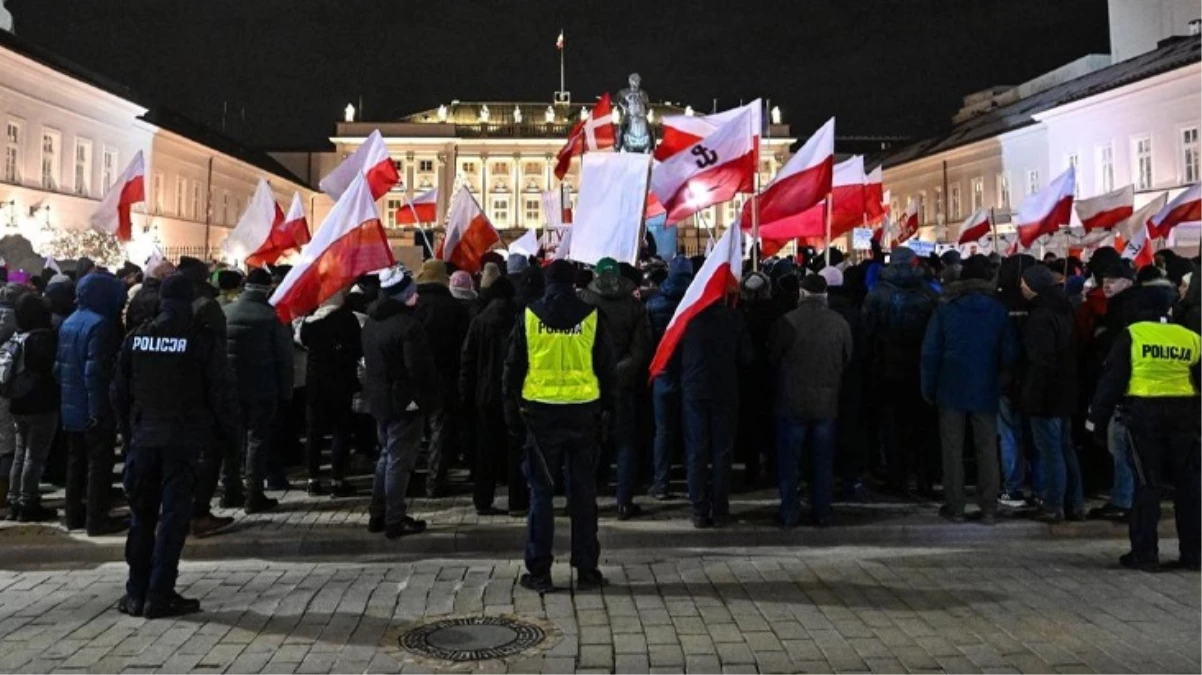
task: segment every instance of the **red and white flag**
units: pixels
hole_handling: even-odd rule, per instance
[[[918,202],[914,197],[910,197],[904,212],[896,225],[896,236],[893,242],[895,244],[901,244],[916,235],[920,226],[918,214]]]
[[[1151,233],[1152,225],[1148,222],[1138,230],[1130,240],[1126,242],[1121,254],[1123,258],[1132,260],[1136,270],[1154,263],[1154,252],[1153,248],[1154,238]]]
[[[1150,234],[1155,238],[1166,238],[1173,228],[1182,223],[1202,220],[1202,184],[1195,184],[1189,187],[1166,205],[1148,222]]]
[[[693,279],[676,309],[657,348],[650,366],[650,376],[652,380],[665,369],[687,328],[689,322],[700,312],[716,302],[720,302],[729,290],[737,287],[742,268],[742,233],[739,227],[729,227],[718,241]],[[715,353],[714,358],[724,358]]]
[[[707,207],[731,200],[738,192],[753,192],[758,153],[758,128],[754,126],[754,110],[758,110],[758,100],[754,109],[744,111],[708,137],[659,164],[652,170],[651,189],[667,211],[667,224],[672,225]]]
[[[1158,213],[1168,204],[1167,193],[1162,193],[1142,207],[1114,228],[1115,238],[1114,247],[1120,251],[1124,249],[1126,242],[1134,239],[1139,231]]]
[[[1071,219],[1075,184],[1075,170],[1071,164],[1066,170],[1039,192],[1028,196],[1020,206],[1015,218],[1016,227],[1021,245],[1024,249],[1029,248],[1040,236],[1056,233],[1062,227],[1068,225]]]
[[[565,207],[561,188],[541,192],[541,197],[544,214],[545,226],[549,228],[559,228],[571,224],[573,215],[571,211],[570,204]]]
[[[285,252],[293,247],[292,239],[284,233],[281,227],[284,221],[284,214],[275,200],[274,195],[266,180],[260,178],[252,195],[234,229],[222,244],[222,248],[229,260],[237,264],[245,263],[251,267],[260,267],[273,263]]]
[[[852,229],[863,224],[865,212],[863,158],[857,154],[834,167],[832,185],[827,198],[831,200],[830,234],[832,238],[841,236]],[[760,230],[761,238],[782,240],[804,237],[822,237],[825,242],[827,210],[825,199],[803,212],[773,221],[761,221]]]
[[[391,266],[395,261],[386,233],[380,219],[366,176],[357,175],[335,204],[309,244],[302,250],[300,258],[270,298],[281,321],[288,323],[306,315],[339,291],[349,286],[359,276]]]
[[[831,118],[811,136],[798,152],[794,154],[773,179],[761,192],[758,198],[759,220],[761,226],[801,214],[819,204],[831,193],[835,181],[834,148],[834,133],[835,119]],[[852,176],[851,165],[844,167],[846,174],[840,177],[860,193],[857,201],[863,205],[863,161],[860,157],[858,175]],[[742,225],[746,230],[752,227],[751,201],[745,204],[742,214]],[[822,225],[823,231],[816,234],[822,236],[826,228]]]
[[[432,223],[436,221],[437,215],[438,187],[416,196],[397,209],[395,216],[395,220],[398,225],[417,225],[423,223]]]
[[[144,176],[145,170],[142,151],[140,149],[117,179],[90,218],[90,225],[93,230],[114,236],[120,241],[130,241],[132,237],[132,227],[131,208],[133,204],[145,202]]]
[[[1083,227],[1087,233],[1096,230],[1108,230],[1132,215],[1134,211],[1134,188],[1132,184],[1122,188],[1096,197],[1076,201],[1075,208],[1077,215]]]
[[[569,170],[572,158],[590,151],[605,150],[612,148],[615,142],[611,101],[608,92],[603,94],[586,119],[577,122],[573,127],[565,144],[557,153],[557,161],[554,173],[557,178],[562,180]]]
[[[690,115],[666,115],[662,120],[662,138],[656,146],[653,155],[656,160],[663,161],[676,154],[689,148],[714,133],[720,128],[745,112],[750,112],[753,118],[751,123],[759,136],[762,129],[762,104],[759,98],[750,104],[705,116]]]
[[[293,198],[283,223],[281,227],[291,238],[298,249],[309,243],[311,236],[303,205],[303,201],[299,193],[294,192]]]
[[[991,231],[992,225],[991,213],[990,209],[982,207],[968,217],[961,225],[957,243],[960,245],[977,242]]]
[[[448,218],[445,234],[436,251],[435,257],[452,263],[459,269],[474,273],[482,268],[482,258],[501,238],[468,189],[460,189],[455,195],[449,207]]]
[[[864,210],[868,224],[873,224],[882,220],[887,210],[883,189],[883,175],[882,166],[879,165],[866,175],[864,186]]]
[[[379,199],[401,180],[378,129],[374,130],[360,146],[335,169],[319,183],[320,190],[337,200],[346,191],[357,176],[365,175],[373,199]]]

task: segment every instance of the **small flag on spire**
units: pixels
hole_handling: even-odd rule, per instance
[[[564,33],[562,28],[557,38],[556,47],[560,50],[564,50]]]

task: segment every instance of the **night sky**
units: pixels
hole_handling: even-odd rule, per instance
[[[962,95],[996,84],[1016,84],[1086,54],[1108,52],[1106,0],[693,0],[689,1],[565,0],[7,0],[19,34],[199,120],[220,127],[222,100],[229,101],[228,132],[259,147],[306,147],[329,137],[345,103],[363,98],[367,119],[390,119],[452,100],[548,100],[558,87],[559,63],[554,43],[561,25],[566,32],[568,87],[575,101],[588,102],[605,89],[617,91],[630,71],[639,71],[652,98],[690,104],[707,112],[717,96],[720,110],[761,95],[780,106],[795,135],[803,137],[830,115],[836,114],[838,134],[925,134],[948,126]],[[243,127],[237,111],[244,108],[247,121]]]

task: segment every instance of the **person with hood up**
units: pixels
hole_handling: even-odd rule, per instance
[[[369,511],[368,532],[383,533],[389,539],[425,532],[427,523],[408,515],[406,498],[408,487],[420,447],[424,417],[435,412],[441,403],[437,390],[430,385],[439,378],[426,332],[414,309],[419,299],[416,283],[403,265],[397,264],[380,274],[380,297],[368,308],[368,318],[362,329],[362,343],[365,367],[364,397],[372,417],[376,420],[381,451],[375,468]]]
[[[928,284],[912,250],[904,246],[893,250],[888,266],[882,271],[878,282],[865,299],[862,312],[866,354],[871,371],[879,378],[877,385],[882,392],[882,417],[881,432],[888,472],[889,487],[896,492],[908,490],[908,473],[912,468],[916,474],[918,492],[930,492],[932,480],[931,463],[924,430],[932,415],[922,399],[920,388],[920,357],[927,324],[936,307],[937,297]]]
[[[125,286],[120,280],[108,272],[93,271],[80,280],[77,294],[78,308],[60,327],[55,370],[61,389],[60,422],[69,442],[64,522],[68,530],[85,528],[89,536],[112,534],[125,529],[125,522],[109,517],[109,502],[113,468],[116,427],[109,394],[115,358],[121,343],[120,315],[125,301]]]
[[[670,498],[669,482],[672,459],[680,442],[682,429],[679,364],[671,361],[665,370],[652,381],[652,400],[655,424],[653,467],[652,498],[663,501]],[[687,257],[681,255],[673,258],[669,264],[669,274],[657,293],[647,301],[646,307],[652,334],[652,345],[657,346],[662,339],[669,323],[693,278],[693,265]]]
[[[497,467],[505,465],[508,490],[508,514],[515,517],[525,516],[529,506],[529,496],[522,473],[522,429],[509,427],[505,422],[502,380],[509,338],[518,315],[512,283],[506,277],[497,277],[481,288],[481,297],[486,303],[483,309],[471,322],[461,355],[459,389],[464,402],[472,406],[476,414],[475,438],[478,444],[475,455],[473,502],[478,514],[484,516],[504,513],[494,507]]]
[[[13,417],[9,410],[9,399],[0,398],[0,504],[9,503],[9,476],[13,465],[17,442],[16,429]],[[6,343],[17,333],[16,306],[20,298],[29,293],[29,289],[20,283],[10,282],[0,287],[0,345]]]
[[[199,611],[199,601],[181,596],[175,589],[180,558],[191,520],[197,463],[201,452],[214,444],[213,428],[224,425],[227,436],[233,436],[236,414],[232,381],[220,339],[193,319],[194,286],[189,279],[177,274],[166,278],[159,289],[159,315],[135,329],[123,342],[111,393],[123,435],[128,443],[123,483],[131,505],[131,523],[125,549],[129,574],[125,593],[116,606],[121,613],[149,619],[178,616]]]
[[[51,325],[50,310],[44,299],[28,292],[19,298],[15,308],[16,334],[13,338],[21,341],[19,357],[23,366],[14,376],[12,397],[6,401],[16,426],[16,448],[11,474],[8,519],[23,522],[40,522],[54,520],[58,511],[43,506],[38,488],[57,429],[59,413],[59,394],[53,371],[57,349],[58,335]]]
[[[1022,272],[1021,291],[1031,304],[1031,311],[1022,330],[1022,342],[1027,361],[1019,379],[1019,407],[1029,418],[1043,482],[1042,508],[1037,517],[1040,521],[1055,523],[1066,519],[1081,520],[1085,519],[1083,487],[1079,463],[1071,435],[1071,417],[1077,409],[1077,360],[1072,306],[1063,288],[1046,265],[1036,264]]]
[[[756,487],[761,477],[761,456],[768,458],[768,466],[775,466],[775,449],[773,435],[775,423],[772,412],[774,370],[768,360],[768,342],[773,327],[783,315],[771,294],[771,280],[763,272],[748,272],[741,282],[740,309],[752,343],[754,356],[751,366],[740,375],[740,402],[737,445],[745,467],[744,484],[750,488]]]
[[[459,436],[461,407],[458,400],[457,389],[460,366],[459,359],[470,321],[467,307],[454,298],[450,291],[446,263],[440,260],[425,260],[416,278],[418,298],[416,309],[416,316],[431,339],[430,345],[438,378],[427,383],[443,399],[439,410],[427,414],[430,431],[426,485],[426,496],[431,499],[443,496],[446,491],[447,473],[454,458]]]
[[[524,468],[531,494],[525,562],[527,571],[519,580],[521,587],[543,594],[554,590],[551,574],[554,536],[554,472],[563,469],[571,522],[571,565],[576,568],[576,589],[597,589],[605,582],[598,568],[600,549],[597,537],[596,471],[599,427],[613,413],[616,372],[615,358],[605,322],[600,319],[598,309],[580,300],[574,287],[575,269],[567,260],[556,260],[548,267],[545,297],[527,307],[514,325],[504,366],[503,387],[507,422],[512,428],[524,420],[527,433]]]
[[[75,310],[75,300],[76,284],[70,277],[64,274],[55,274],[49,281],[44,294],[49,303],[52,327],[57,331],[65,320]]]
[[[238,391],[241,435],[238,446],[245,459],[245,513],[251,514],[271,510],[279,501],[265,496],[264,489],[276,418],[279,411],[290,403],[293,391],[294,356],[291,331],[280,322],[268,299],[271,292],[271,274],[260,267],[248,273],[244,290],[237,300],[223,308],[227,325],[228,359]],[[194,300],[193,308],[204,329],[209,330],[198,312],[200,308]],[[181,264],[181,275],[187,277]],[[227,475],[232,467],[226,466]]]
[[[356,494],[355,487],[345,480],[345,469],[354,430],[352,399],[359,387],[357,369],[362,353],[361,329],[358,320],[345,302],[346,294],[341,291],[336,293],[301,322],[298,333],[299,341],[306,349],[306,442],[305,449],[308,481],[307,490],[312,497],[326,494],[321,479],[321,444],[326,432],[332,433],[330,495],[335,498],[350,497]]]
[[[636,404],[639,387],[645,383],[645,369],[650,358],[651,328],[644,306],[635,296],[637,285],[621,273],[617,262],[609,257],[600,259],[595,267],[596,276],[586,289],[580,293],[580,298],[587,304],[597,308],[610,338],[616,360],[615,405],[611,439],[615,450],[617,469],[617,518],[624,521],[641,514],[641,507],[634,502],[634,483],[636,479],[636,455],[637,435]]]
[[[966,425],[971,425],[977,470],[977,495],[981,519],[988,523],[995,519],[999,489],[997,430],[998,401],[1001,395],[999,373],[1014,366],[1018,358],[1018,341],[1005,307],[996,297],[996,290],[986,257],[976,254],[960,266],[958,279],[949,283],[928,325],[922,349],[922,394],[925,400],[938,408],[943,467],[944,504],[939,514],[955,522],[964,521],[964,449]]]
[[[815,471],[810,486],[811,523],[819,527],[827,527],[832,522],[833,479],[836,442],[836,428],[843,371],[851,360],[854,346],[851,329],[843,318],[827,306],[827,284],[824,275],[812,274],[802,280],[800,286],[801,298],[797,307],[774,324],[768,344],[768,360],[776,369],[777,472],[781,501],[778,522],[782,527],[795,527],[800,520],[799,476],[807,442],[811,440]]]

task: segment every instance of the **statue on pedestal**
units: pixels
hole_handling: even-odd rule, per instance
[[[631,73],[628,79],[629,86],[618,92],[616,102],[622,114],[616,141],[616,151],[650,154],[654,147],[654,138],[648,118],[650,107],[650,101],[646,92],[640,88],[641,79],[638,73]]]

